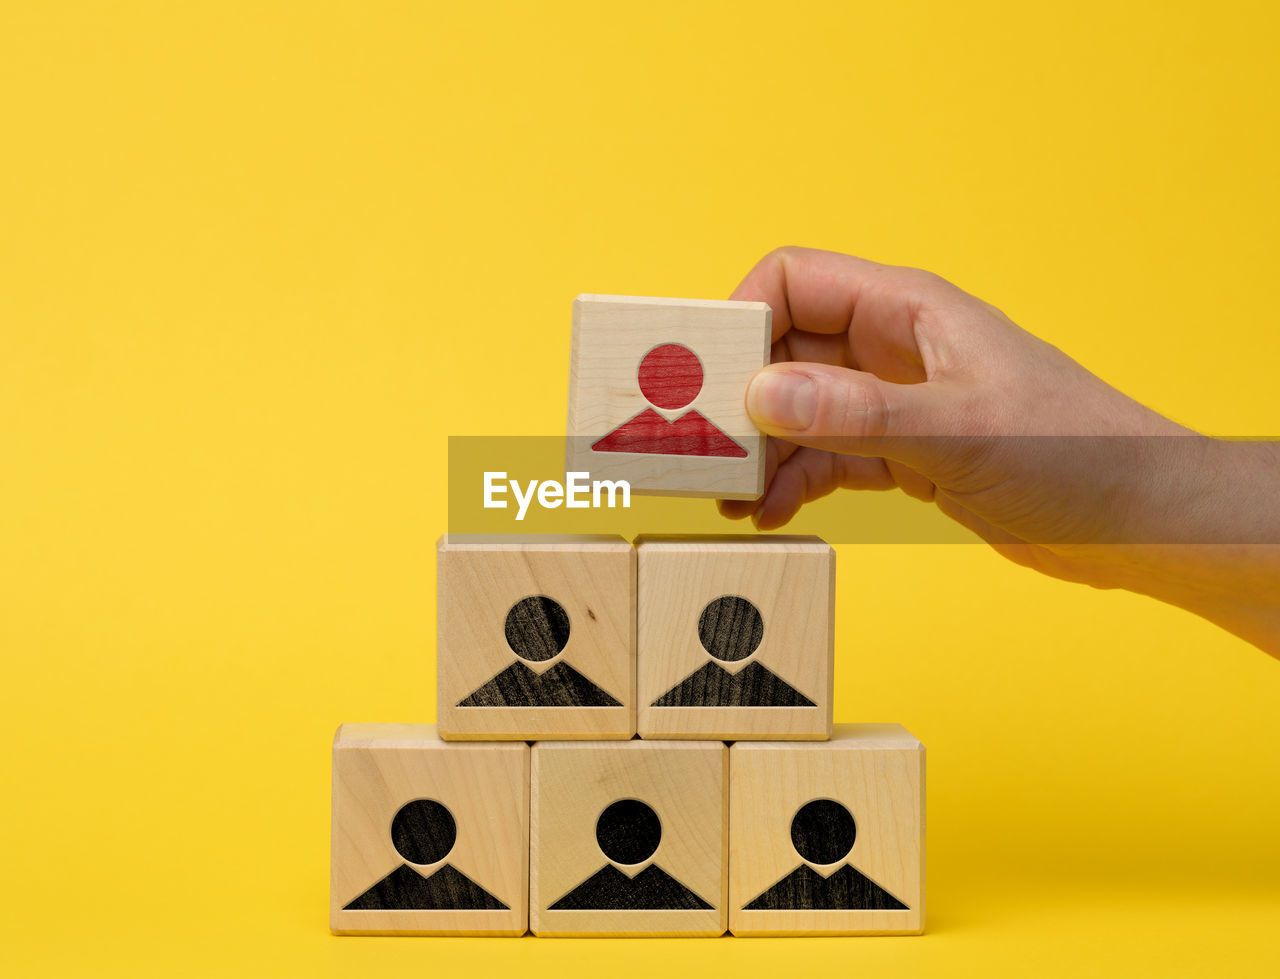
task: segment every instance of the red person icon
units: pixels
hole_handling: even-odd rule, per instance
[[[647,408],[593,444],[592,449],[598,452],[639,453],[692,456],[746,458],[749,452],[693,408],[670,421],[652,407]],[[701,362],[692,350],[682,344],[668,343],[654,347],[642,358],[638,370],[638,380],[641,393],[652,406],[669,411],[683,408],[692,403],[702,388],[704,374]]]

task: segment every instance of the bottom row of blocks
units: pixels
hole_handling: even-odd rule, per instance
[[[830,742],[626,742],[447,743],[438,739],[434,725],[345,724],[334,741],[331,901],[331,928],[337,934],[604,935],[740,935],[920,933],[924,919],[924,748],[898,724],[837,725]]]

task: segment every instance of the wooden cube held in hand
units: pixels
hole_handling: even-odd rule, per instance
[[[580,295],[574,302],[566,471],[589,472],[593,479],[627,480],[635,493],[753,500],[763,493],[765,437],[750,420],[744,400],[750,378],[770,360],[771,311],[765,303],[616,296]]]

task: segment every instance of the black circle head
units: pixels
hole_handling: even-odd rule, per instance
[[[596,836],[599,847],[608,859],[616,863],[630,865],[641,863],[653,855],[661,839],[661,823],[655,811],[645,803],[634,799],[623,799],[613,803],[604,809],[597,821]]]
[[[791,837],[793,845],[803,859],[814,864],[832,864],[844,859],[852,849],[856,836],[856,826],[850,811],[840,803],[830,799],[819,799],[808,802],[797,811],[791,823]]]
[[[417,799],[406,804],[395,814],[391,829],[392,841],[399,854],[410,863],[423,865],[436,863],[444,859],[452,849],[456,840],[456,823],[450,811],[441,803],[428,799]]]
[[[504,628],[506,641],[514,653],[522,659],[534,662],[541,662],[554,658],[566,647],[570,633],[570,622],[565,609],[555,600],[545,596],[530,596],[517,601],[507,613]]]
[[[763,621],[758,609],[748,600],[739,596],[725,595],[711,601],[702,611],[698,625],[699,638],[703,646],[712,657],[727,662],[734,662],[744,659],[754,653],[761,643],[763,635]]]

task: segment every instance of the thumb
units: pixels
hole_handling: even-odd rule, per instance
[[[957,398],[950,397],[942,380],[913,384],[889,383],[869,373],[822,364],[789,362],[765,367],[754,376],[747,389],[746,405],[753,422],[765,433],[802,445],[845,454],[879,456],[897,460],[926,473],[940,461],[947,438],[956,434]]]

